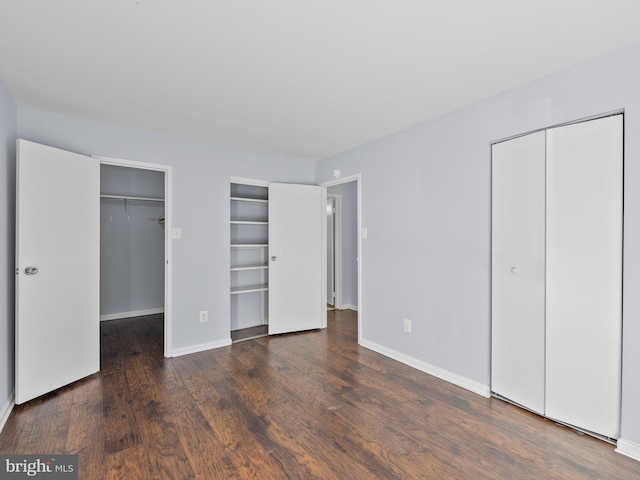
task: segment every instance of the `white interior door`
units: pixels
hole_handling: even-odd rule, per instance
[[[550,417],[613,438],[619,438],[621,377],[622,237],[623,138],[622,114],[547,130],[547,227],[546,394],[546,414]]]
[[[492,361],[491,386],[493,392],[536,412],[544,414],[545,285],[545,132],[538,132],[494,145],[492,149]]]
[[[290,184],[269,184],[269,334],[275,334],[326,327],[326,188],[317,186]]]
[[[18,139],[17,174],[16,256],[16,403],[20,404],[98,371],[100,366],[99,349],[99,225],[100,217],[99,190],[99,163],[96,159]]]

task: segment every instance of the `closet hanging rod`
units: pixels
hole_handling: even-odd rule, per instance
[[[147,201],[158,202],[164,202],[163,198],[141,197],[128,196],[114,195],[102,195],[101,193],[100,198],[118,199],[127,200]]]

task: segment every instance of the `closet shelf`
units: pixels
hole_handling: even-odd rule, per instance
[[[102,194],[101,193],[100,198],[117,199],[128,200],[141,201],[164,202],[164,198],[142,197],[129,196],[117,195],[108,195]]]
[[[235,266],[231,267],[230,271],[240,271],[259,270],[263,270],[268,268],[268,265],[264,264],[259,264],[261,265],[255,265]]]
[[[231,244],[231,248],[267,248],[269,244]]]
[[[267,204],[269,200],[256,198],[242,197],[230,197],[231,202],[244,203],[256,203]]]
[[[234,220],[230,222],[233,225],[268,225],[268,221],[248,221],[238,220]]]
[[[268,285],[264,284],[265,285],[256,285],[237,287],[232,287],[230,291],[231,295],[238,294],[256,292],[267,291],[268,289]]]

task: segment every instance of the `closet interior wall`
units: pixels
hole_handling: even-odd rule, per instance
[[[100,245],[100,312],[101,320],[131,317],[149,314],[162,313],[164,308],[164,210],[164,172],[102,164],[101,169],[101,222]]]

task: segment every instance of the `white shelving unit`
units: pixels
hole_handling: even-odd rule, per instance
[[[268,186],[266,182],[232,180],[230,190],[230,236],[231,262],[230,266],[231,284],[230,292],[231,298],[231,332],[268,325]]]

